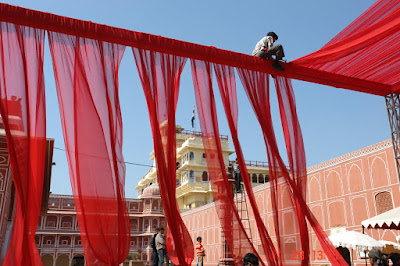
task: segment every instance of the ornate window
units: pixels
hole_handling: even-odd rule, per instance
[[[47,216],[46,219],[46,227],[55,228],[57,224],[57,216]]]
[[[63,216],[61,219],[61,227],[64,228],[72,228],[72,217],[70,216]]]
[[[190,152],[190,160],[194,160],[194,153],[192,152]]]
[[[385,191],[385,192],[378,193],[375,197],[376,208],[377,210],[377,214],[381,214],[382,213],[390,210],[394,208],[393,207],[392,196],[390,192]]]

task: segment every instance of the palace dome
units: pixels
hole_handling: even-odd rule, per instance
[[[142,194],[141,197],[160,197],[160,190],[158,184],[152,184],[144,189]]]

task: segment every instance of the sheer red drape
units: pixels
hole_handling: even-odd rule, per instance
[[[233,141],[242,177],[254,216],[264,252],[268,261],[269,265],[279,265],[279,259],[275,247],[260,215],[254,195],[241,146],[238,139],[238,107],[236,89],[236,82],[234,68],[224,65],[214,64],[214,68],[220,93]]]
[[[11,167],[16,193],[16,208],[13,232],[3,265],[43,265],[34,239],[41,207],[44,173],[46,144],[45,97],[43,69],[43,53],[45,32],[41,30],[2,22],[0,36],[0,112],[6,135]]]
[[[319,50],[307,55],[293,61],[294,64],[305,66],[310,68],[357,78],[365,80],[373,81],[393,86],[393,92],[397,92],[400,87],[399,81],[400,77],[399,59],[400,55],[400,43],[398,40],[400,37],[400,2],[396,1],[379,0]]]
[[[314,230],[326,254],[333,265],[343,265],[346,263],[329,240],[308,207],[305,200],[305,187],[306,181],[305,156],[300,126],[299,126],[291,83],[283,77],[278,77],[276,84],[282,123],[290,167],[290,172],[289,172],[280,156],[274,133],[270,110],[269,95],[269,84],[267,74],[244,69],[238,69],[238,73],[261,127],[266,145],[269,164],[271,187],[271,194],[273,209],[276,214],[275,221],[275,229],[279,248],[281,252],[281,259],[290,257],[280,240],[281,222],[282,214],[281,216],[279,200],[282,187],[286,186],[294,212],[296,216],[296,226],[299,231],[304,257],[301,263],[304,265],[309,265],[309,242],[305,218],[307,218]],[[286,199],[282,199],[282,204],[285,200]]]
[[[222,151],[214,97],[212,85],[212,69],[211,63],[197,60],[191,60],[193,84],[194,84],[199,121],[202,133],[202,139],[205,152],[207,165],[212,189],[216,211],[219,218],[224,236],[236,265],[241,265],[244,255],[249,252],[256,254],[259,257],[257,252],[250,241],[248,237],[245,229],[238,214],[236,206],[233,200],[232,187],[232,183],[228,182],[228,176],[225,168],[225,164]],[[235,112],[235,106],[232,111]],[[264,265],[263,261],[259,262]]]
[[[72,187],[86,261],[88,265],[117,265],[125,260],[129,252],[130,228],[129,218],[127,213],[124,193],[125,179],[125,166],[122,153],[122,121],[118,96],[118,69],[125,47],[123,46],[49,31],[49,39],[57,87],[60,111]]]
[[[176,136],[175,117],[176,109],[179,93],[180,76],[187,59],[182,57],[155,52],[141,49],[133,48],[133,52],[146,99],[147,103],[152,130],[156,162],[157,164],[157,178],[160,188],[163,206],[168,223],[167,236],[167,250],[172,263],[180,265],[190,265],[194,257],[194,250],[193,243],[180,215],[179,207],[177,203],[175,194],[176,186]]]

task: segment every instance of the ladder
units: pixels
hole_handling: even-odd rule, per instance
[[[240,190],[238,191],[234,191],[234,201],[236,205],[238,211],[239,217],[244,227],[246,233],[249,238],[250,242],[252,242],[252,235],[249,216],[247,201],[246,196],[246,191],[242,182],[240,185]]]

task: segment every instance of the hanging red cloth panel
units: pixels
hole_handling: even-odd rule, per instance
[[[70,172],[70,177],[86,261],[88,265],[117,265],[125,260],[129,252],[130,226],[124,194],[125,178],[125,167],[122,154],[122,121],[118,96],[118,69],[125,47],[123,46],[59,33],[49,32],[49,38],[58,94],[61,118]]]
[[[393,92],[398,93],[397,91],[400,87],[399,79],[400,75],[399,61],[400,53],[400,42],[398,41],[400,37],[400,1],[379,0],[319,50],[291,62],[297,65],[305,66],[310,69],[322,70],[327,72],[390,85],[393,85]]]
[[[179,93],[180,76],[187,59],[182,57],[155,52],[141,49],[133,48],[133,52],[146,99],[152,128],[155,155],[157,166],[157,179],[159,183],[163,206],[168,223],[167,236],[167,251],[172,262],[177,265],[190,265],[194,257],[194,250],[193,243],[185,225],[180,215],[179,207],[176,200],[176,138],[175,117],[176,109]]]
[[[2,22],[0,36],[0,112],[6,135],[12,173],[16,194],[16,210],[13,230],[11,239],[3,265],[43,265],[34,239],[40,212],[44,174],[46,142],[45,97],[43,67],[44,30],[36,29]]]
[[[238,107],[236,89],[236,84],[234,68],[224,65],[214,64],[214,68],[220,93],[233,141],[236,155],[237,157],[242,178],[244,183],[249,201],[252,208],[264,252],[268,261],[269,265],[279,265],[279,259],[275,248],[262,219],[259,211],[257,205],[250,180],[241,146],[238,139]]]
[[[296,210],[299,223],[302,245],[304,254],[310,250],[306,249],[306,238],[303,237],[305,233],[306,227],[304,218],[306,217],[314,231],[324,251],[333,265],[345,265],[343,258],[337,251],[330,241],[319,223],[306,204],[306,188],[307,178],[305,153],[301,130],[297,114],[293,89],[291,84],[291,80],[283,77],[278,77],[274,80],[277,91],[278,100],[280,108],[281,119],[285,140],[289,163],[291,171],[288,182],[293,191],[293,199],[296,205]]]
[[[294,103],[294,96],[291,84],[288,80],[280,77],[276,83],[280,108],[282,122],[291,172],[289,172],[280,156],[273,128],[269,98],[269,83],[267,74],[238,68],[238,72],[251,104],[259,122],[263,133],[266,146],[270,173],[272,205],[275,213],[275,230],[282,260],[290,260],[293,254],[281,243],[280,232],[282,231],[280,219],[285,218],[280,210],[280,206],[285,206],[285,202],[289,199],[293,207],[293,211],[295,214],[296,227],[300,234],[300,238],[302,245],[302,265],[308,265],[310,261],[308,232],[305,228],[306,224],[304,218],[307,217],[319,240],[324,251],[333,265],[345,265],[345,261],[333,246],[309,209],[305,200],[305,186],[306,180],[305,165],[305,156],[301,132]],[[283,185],[288,193],[287,197],[281,197]]]
[[[249,238],[238,214],[237,209],[233,200],[232,187],[234,183],[229,182],[225,167],[221,144],[217,118],[216,108],[212,85],[212,72],[211,63],[197,60],[191,60],[193,84],[194,84],[199,121],[202,133],[202,137],[213,195],[215,206],[225,238],[231,252],[233,258],[236,265],[241,265],[245,254],[249,252],[259,255],[249,239]],[[235,112],[235,106],[232,111]],[[263,261],[259,262],[264,265]]]

